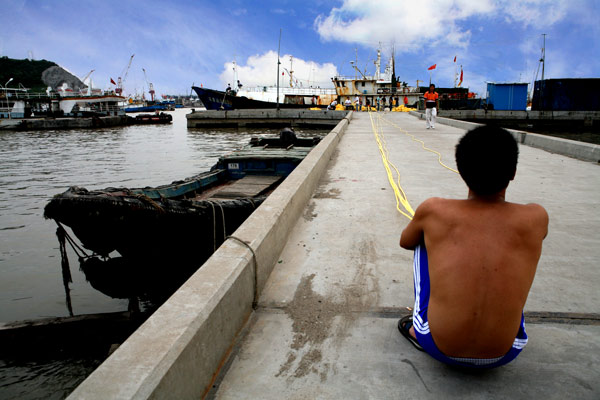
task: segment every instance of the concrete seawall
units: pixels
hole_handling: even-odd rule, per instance
[[[531,133],[523,131],[508,129],[520,143],[526,145],[548,151],[554,153],[563,155],[586,161],[600,163],[600,145],[581,142],[539,134]],[[482,124],[441,117],[435,119],[439,123],[458,128],[465,129],[472,129]],[[426,118],[423,112],[411,111],[410,114],[422,119]]]
[[[252,109],[248,110],[237,110],[225,111],[211,110],[191,113],[186,116],[188,128],[225,127],[281,127],[285,126],[302,127],[334,127],[347,113],[347,111],[325,110],[285,109],[280,110],[270,109]]]
[[[83,382],[69,397],[74,399],[99,398],[122,399],[172,398],[183,399],[201,397],[211,386],[213,380],[230,351],[236,338],[252,311],[252,306],[277,262],[279,255],[294,224],[304,210],[351,118],[349,112],[279,187],[248,219],[234,234],[235,238],[228,239],[203,266],[114,353]]]

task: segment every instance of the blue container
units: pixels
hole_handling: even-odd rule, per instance
[[[487,104],[490,109],[499,110],[525,110],[527,105],[527,91],[528,83],[487,83]]]

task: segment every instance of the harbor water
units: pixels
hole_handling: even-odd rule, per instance
[[[0,133],[0,276],[0,322],[68,316],[61,270],[61,260],[56,233],[56,222],[43,219],[43,209],[51,197],[66,190],[70,186],[80,186],[89,189],[99,189],[107,187],[140,187],[161,185],[192,176],[210,168],[220,156],[247,143],[250,137],[262,134],[276,134],[277,130],[243,130],[187,129],[185,116],[191,109],[178,109],[172,112],[174,123],[167,125],[139,125],[101,129],[7,132]],[[101,360],[54,360],[15,365],[12,361],[0,360],[0,397],[39,398],[62,398],[67,394],[97,366]],[[128,300],[113,299],[93,289],[79,270],[75,253],[68,247],[73,282],[69,286],[74,315],[127,311]],[[323,132],[307,131],[307,135],[316,135]]]

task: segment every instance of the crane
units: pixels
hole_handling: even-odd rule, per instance
[[[152,83],[148,81],[145,69],[143,67],[142,69],[144,73],[145,80],[148,86],[149,91],[148,89],[150,96],[151,94],[151,101],[154,101],[154,96],[155,92]]]
[[[89,72],[81,79],[82,83],[85,83],[85,81],[95,70],[93,69]]]
[[[82,79],[81,77],[81,81],[85,86],[85,82],[95,70],[93,68],[91,71],[86,74]],[[92,83],[90,78],[90,81],[88,85],[87,94],[90,95],[91,93],[92,87]],[[80,89],[80,92],[82,92],[82,89]]]
[[[124,71],[124,73],[122,73],[123,77],[119,76],[117,82],[117,87],[114,91],[118,94],[117,95],[121,96],[123,91],[123,86],[122,86],[127,77],[131,64],[135,54],[133,54],[130,58],[127,66]]]

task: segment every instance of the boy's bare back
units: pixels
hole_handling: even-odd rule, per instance
[[[471,192],[467,200],[455,200],[432,198],[422,203],[418,208],[413,219],[401,235],[400,246],[411,250],[424,240],[428,254],[431,291],[429,302],[429,328],[437,346],[445,355],[458,357],[491,358],[503,355],[510,349],[520,325],[522,311],[532,284],[542,247],[542,242],[547,233],[548,215],[542,207],[536,204],[521,205],[504,201],[505,190],[492,197],[478,196]]]

